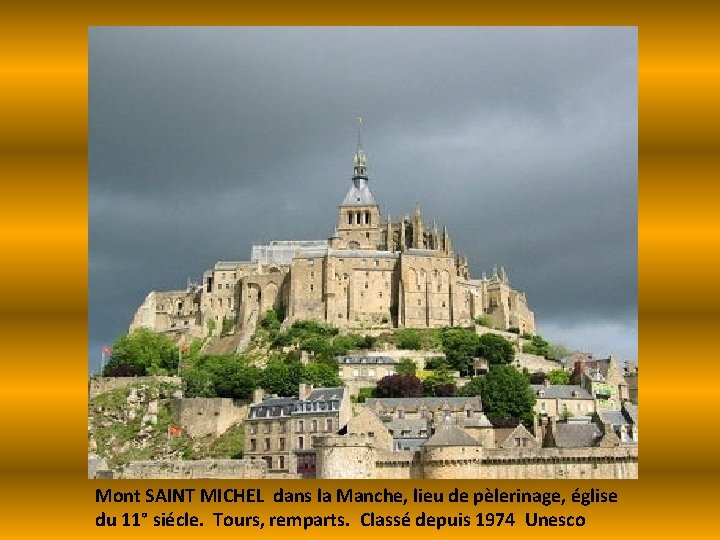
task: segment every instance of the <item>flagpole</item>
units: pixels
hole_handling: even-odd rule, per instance
[[[103,347],[101,354],[101,360],[100,373],[100,377],[104,376],[103,375],[104,366],[105,358],[105,347]]]

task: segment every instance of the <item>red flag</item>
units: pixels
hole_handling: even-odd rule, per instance
[[[172,426],[172,425],[168,427],[168,434],[171,436],[180,436],[182,433],[182,428],[178,426]]]
[[[104,346],[103,351],[104,354],[109,354],[111,351],[110,347],[108,346]]]

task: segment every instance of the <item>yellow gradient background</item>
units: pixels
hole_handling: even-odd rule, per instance
[[[437,538],[491,533],[495,538],[532,532],[522,524],[524,511],[586,515],[587,525],[581,530],[555,528],[538,533],[564,537],[641,537],[714,536],[713,520],[717,514],[718,396],[717,268],[718,248],[718,157],[720,93],[718,7],[690,0],[670,7],[660,1],[626,6],[626,2],[514,2],[510,4],[470,2],[392,3],[359,0],[351,3],[274,2],[260,5],[235,2],[28,2],[4,5],[0,19],[0,173],[3,179],[2,272],[3,386],[1,528],[6,538],[112,538],[132,534],[134,538],[239,535],[268,538],[292,535],[308,538],[320,535]],[[408,482],[352,481],[264,482],[86,481],[87,329],[87,27],[97,25],[259,25],[263,24],[382,25],[631,25],[639,28],[639,312],[643,376],[641,385],[643,434],[639,481]],[[557,490],[568,496],[576,487],[618,491],[619,504],[552,508],[500,505],[477,508],[470,505],[344,505],[344,513],[354,526],[341,529],[219,529],[209,526],[213,510],[236,514],[328,514],[341,509],[338,505],[305,505],[95,504],[96,487],[130,490],[165,487],[261,487],[267,500],[279,486],[295,490],[338,489],[453,489],[482,491],[487,487]],[[474,514],[481,510],[514,511],[518,523],[514,528],[402,529],[360,528],[357,517],[364,511],[417,514],[422,510],[441,515]],[[95,528],[95,517],[103,510],[116,515],[126,512],[194,512],[209,524],[202,529]]]

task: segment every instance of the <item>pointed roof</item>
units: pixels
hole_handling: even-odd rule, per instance
[[[352,180],[352,185],[344,198],[341,205],[344,206],[366,206],[377,205],[377,204],[368,186],[368,179],[365,177],[354,177]]]
[[[361,137],[361,130],[362,118],[358,116],[358,143],[356,152],[354,155],[354,162],[352,184],[343,201],[341,206],[372,206],[377,204],[368,186],[367,163],[367,159],[362,148]]]
[[[423,446],[429,447],[450,446],[478,446],[479,443],[458,426],[454,424],[440,424],[435,434],[426,441]]]

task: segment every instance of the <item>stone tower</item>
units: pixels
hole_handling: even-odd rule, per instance
[[[339,207],[337,233],[333,247],[341,249],[378,249],[381,244],[382,230],[380,220],[380,210],[368,186],[367,159],[362,148],[361,133],[362,118],[358,118],[358,139],[350,188]]]

